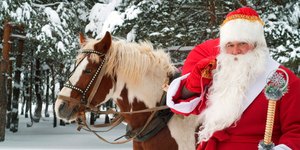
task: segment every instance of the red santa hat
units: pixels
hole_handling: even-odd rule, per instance
[[[221,49],[225,47],[225,45],[229,42],[235,41],[239,41],[246,42],[254,44],[258,47],[267,47],[264,34],[264,30],[263,28],[264,24],[263,22],[256,11],[251,8],[247,7],[243,7],[231,12],[227,15],[220,28],[220,43]]]

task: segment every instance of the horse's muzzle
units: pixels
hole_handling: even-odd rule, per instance
[[[57,117],[67,121],[72,121],[76,119],[76,117],[78,110],[79,106],[70,106],[68,102],[60,100],[60,102],[55,104],[59,106],[56,106],[56,113]]]

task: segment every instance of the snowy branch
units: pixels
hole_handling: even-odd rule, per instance
[[[14,38],[25,39],[27,38],[25,35],[13,34],[12,33],[10,37]]]
[[[64,2],[54,2],[56,3],[42,4],[30,3],[33,5],[31,6],[43,8],[50,6],[58,5]]]

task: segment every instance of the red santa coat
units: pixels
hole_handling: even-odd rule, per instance
[[[266,121],[268,102],[263,92],[261,92],[243,113],[240,119],[234,127],[234,125],[221,131],[215,133],[211,139],[208,142],[200,144],[198,148],[200,150],[213,150],[217,149],[224,150],[240,149],[247,150],[253,150],[257,148],[259,141],[263,139]],[[281,66],[288,74],[290,80],[288,93],[283,96],[282,99],[277,102],[272,140],[276,145],[281,145],[276,147],[278,148],[284,144],[284,145],[294,150],[300,149],[300,80],[292,72],[285,68]]]
[[[197,150],[230,150],[234,149],[253,150],[258,149],[258,142],[263,139],[266,121],[268,102],[262,90],[260,90],[257,95],[246,107],[241,117],[236,124],[221,131],[215,132],[213,136],[206,142],[199,143]],[[289,70],[283,66],[279,66],[287,72],[289,77],[288,92],[277,102],[272,141],[277,145],[274,149],[300,149],[300,79]],[[190,53],[183,67],[183,74],[187,76],[197,62],[203,58],[218,55],[219,51],[219,38],[214,40],[209,40],[195,47]],[[167,96],[167,103],[170,107],[172,111],[178,114],[188,115],[191,114],[199,114],[205,107],[205,98],[202,99],[193,97],[189,99],[185,100],[178,99],[174,96]],[[188,112],[183,112],[179,109],[170,105],[168,101],[173,101],[174,105],[185,103],[183,107],[189,107],[190,103],[197,106],[188,109],[194,109]],[[181,83],[175,88],[177,95],[180,95],[180,90],[184,84],[185,79],[182,79]]]

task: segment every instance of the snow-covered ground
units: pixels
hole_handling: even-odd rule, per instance
[[[6,130],[5,142],[0,142],[0,150],[21,150],[44,149],[48,150],[53,149],[81,149],[88,150],[92,149],[115,150],[132,150],[132,144],[131,142],[123,144],[114,144],[114,145],[103,142],[94,135],[83,130],[77,132],[77,128],[76,124],[72,124],[64,126],[59,126],[59,125],[55,128],[53,128],[53,118],[51,117],[48,118],[42,117],[39,123],[34,123],[32,127],[27,127],[27,123],[29,123],[30,119],[20,115],[19,128],[18,132],[13,133],[8,130]],[[108,133],[101,133],[101,135],[111,141],[125,134],[125,125],[121,124]],[[103,119],[99,118],[99,122],[103,122]]]

